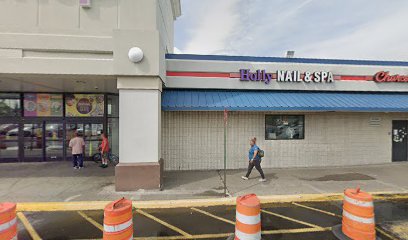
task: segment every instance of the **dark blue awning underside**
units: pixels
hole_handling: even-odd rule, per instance
[[[359,112],[408,112],[408,94],[386,93],[358,93],[324,92],[285,92],[263,91],[235,91],[203,90],[164,90],[162,97],[162,110],[167,111],[221,111],[225,109],[232,111],[336,111]]]

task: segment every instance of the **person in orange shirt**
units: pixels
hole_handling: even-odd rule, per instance
[[[100,167],[104,168],[108,167],[108,162],[109,144],[108,139],[105,134],[106,133],[101,132],[102,142],[100,146],[99,146],[101,154],[102,162],[101,166]]]

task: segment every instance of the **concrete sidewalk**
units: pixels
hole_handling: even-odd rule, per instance
[[[141,190],[133,192],[114,192],[114,168],[101,169],[94,162],[86,162],[85,168],[80,170],[72,169],[69,162],[51,162],[49,163],[17,163],[0,165],[0,201],[30,202],[112,200],[124,196],[134,200],[157,200],[180,199],[211,198],[223,196],[223,172],[214,170],[204,171],[187,171],[165,172],[164,187],[163,191]],[[359,186],[363,189],[370,192],[384,192],[407,193],[408,189],[407,175],[408,171],[408,163],[391,163],[393,164],[356,166],[350,167],[315,168],[269,169],[264,170],[268,181],[263,183],[258,182],[258,174],[255,168],[249,180],[243,181],[240,177],[246,170],[228,170],[227,175],[227,181],[228,193],[232,196],[241,195],[247,193],[255,193],[259,195],[281,195],[327,193],[340,193],[346,188]]]

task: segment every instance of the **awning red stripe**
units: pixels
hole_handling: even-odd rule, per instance
[[[240,78],[240,74],[238,73],[230,73],[230,78]]]
[[[240,77],[239,73],[230,73],[210,72],[185,72],[167,71],[167,76],[186,77],[193,77],[214,78],[238,78]],[[340,75],[335,75],[334,78],[335,80],[350,81],[373,81],[373,76],[366,76]],[[276,74],[273,74],[273,78],[276,78]]]

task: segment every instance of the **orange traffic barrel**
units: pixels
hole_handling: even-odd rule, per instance
[[[254,240],[261,239],[261,219],[260,206],[260,202],[258,198],[255,194],[248,194],[248,195],[237,197],[236,213],[236,217],[235,240]]]
[[[0,239],[5,240],[17,239],[17,227],[16,208],[16,204],[14,203],[10,203],[6,202],[8,203],[0,203]]]
[[[363,240],[376,240],[375,222],[374,211],[373,197],[369,193],[361,191],[359,187],[356,189],[347,189],[344,191],[343,210],[343,214],[341,230],[341,234],[346,236],[350,239]]]
[[[103,240],[126,240],[133,239],[132,203],[131,201],[123,198],[107,204],[104,210],[104,223]]]

